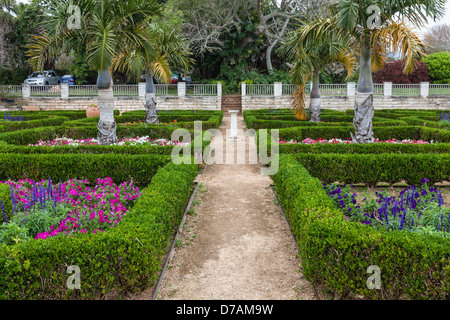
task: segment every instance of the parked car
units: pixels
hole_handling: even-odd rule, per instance
[[[61,78],[57,75],[55,71],[51,70],[46,70],[48,71],[38,72],[33,72],[24,82],[25,84],[36,85],[57,85],[61,83]]]
[[[170,83],[173,84],[177,84],[178,82],[178,75],[174,74],[173,74],[171,78],[171,79]],[[185,83],[185,77],[182,77],[182,79]]]
[[[61,83],[68,83],[70,85],[75,85],[75,77],[73,75],[69,74],[70,75],[63,75],[61,78]]]

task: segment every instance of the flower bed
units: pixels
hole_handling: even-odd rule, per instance
[[[176,165],[169,163],[158,171],[135,204],[118,225],[107,232],[97,232],[93,234],[79,233],[73,236],[58,235],[49,237],[45,240],[36,240],[22,241],[15,245],[0,245],[0,299],[16,300],[45,299],[57,300],[76,299],[104,299],[107,293],[131,293],[146,289],[154,285],[160,274],[162,259],[170,246],[174,230],[178,227],[191,194],[198,167],[194,165]],[[67,287],[67,266],[78,265],[82,275],[81,290],[72,290]],[[5,195],[9,197],[9,189]]]
[[[173,141],[166,139],[155,139],[148,136],[143,137],[129,138],[118,139],[118,143],[112,145],[124,146],[133,145],[161,146],[173,146],[177,145],[182,146],[186,146],[191,144],[178,141]],[[51,147],[60,146],[79,146],[94,145],[98,145],[98,140],[93,138],[85,139],[56,138],[56,139],[48,141],[44,141],[40,140],[37,144],[30,144],[29,146]]]
[[[350,144],[354,143],[351,138],[343,139],[336,138],[330,139],[324,139],[320,138],[316,139],[312,139],[308,137],[300,142],[296,140],[283,141],[279,141],[280,144]],[[433,141],[429,142],[421,140],[413,140],[409,139],[399,140],[393,138],[385,141],[381,141],[380,139],[376,139],[374,143],[383,143],[406,144],[428,144],[433,143]]]
[[[450,292],[450,246],[448,237],[442,237],[443,232],[406,232],[402,230],[387,230],[383,228],[377,229],[365,224],[348,221],[324,190],[321,181],[312,177],[304,167],[296,161],[293,155],[280,154],[280,169],[273,178],[281,204],[290,223],[291,229],[297,240],[305,278],[315,284],[324,285],[331,293],[335,293],[341,298],[346,298],[348,294],[359,295],[373,299],[448,299]],[[381,269],[382,290],[372,290],[368,288],[367,281],[370,275],[367,267],[377,265]]]
[[[63,183],[53,184],[51,179],[38,182],[27,179],[15,182],[11,181],[1,182],[10,186],[10,201],[7,205],[12,209],[11,215],[7,215],[4,205],[3,200],[0,200],[4,224],[0,228],[0,243],[12,244],[32,238],[43,239],[61,234],[68,235],[79,233],[92,233],[101,232],[117,225],[135,202],[142,194],[132,183],[123,182],[119,185],[114,184],[111,178],[100,179],[98,178],[95,187],[90,187],[87,180],[71,180]]]
[[[377,193],[377,199],[368,199],[366,196],[362,201],[358,202],[356,193],[352,192],[352,186],[344,185],[342,188],[334,184],[329,185],[324,183],[324,189],[333,200],[338,207],[353,221],[360,222],[378,229],[411,231],[418,232],[436,232],[444,236],[448,236],[450,231],[450,209],[444,207],[444,200],[441,191],[435,188],[428,186],[428,179],[422,179],[420,188],[413,185],[400,192],[399,197],[391,196],[385,191]]]

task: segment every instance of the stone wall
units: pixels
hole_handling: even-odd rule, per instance
[[[5,105],[0,105],[0,112],[11,110],[20,110],[21,105],[25,109],[56,110],[84,110],[92,104],[98,105],[98,99],[96,98],[71,98],[67,99],[55,98],[30,98],[18,99],[15,104],[7,106]],[[221,110],[221,97],[215,96],[186,96],[182,97],[174,96],[169,96],[165,97],[156,97],[157,107],[160,110]],[[137,97],[122,98],[115,98],[115,108],[121,112],[137,110],[145,110],[144,104],[145,100]]]
[[[425,98],[418,96],[395,96],[387,97],[374,95],[374,105],[375,109],[429,109],[450,110],[450,96],[429,96]],[[291,108],[291,96],[242,96],[242,110],[252,110],[270,108]],[[344,111],[348,109],[353,109],[355,104],[356,96],[325,96],[321,98],[321,109],[331,109],[340,111]],[[309,96],[306,100],[306,106],[309,106]]]

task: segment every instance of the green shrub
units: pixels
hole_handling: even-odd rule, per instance
[[[9,122],[5,120],[0,128],[0,132],[9,132],[13,131],[30,129],[35,128],[41,127],[58,126],[62,125],[66,121],[70,119],[66,117],[57,116],[59,117],[54,116],[49,118],[32,120],[28,121],[15,121]]]
[[[370,187],[382,182],[393,184],[404,181],[410,184],[419,185],[422,178],[428,178],[431,183],[446,181],[450,181],[450,154],[294,154],[295,158],[309,171],[311,175],[327,183],[332,183],[337,181],[348,184],[353,183],[363,183]]]
[[[429,70],[429,74],[434,83],[450,83],[450,52],[441,51],[427,56],[423,60],[428,66]]]
[[[351,133],[355,134],[354,127],[349,126],[347,127],[340,126],[335,127],[302,127],[282,129],[279,130],[279,134],[280,140],[285,141],[294,140],[301,141],[307,138],[316,139],[320,138],[327,139],[339,138],[344,140],[351,137]],[[421,127],[415,126],[389,126],[387,127],[373,127],[374,137],[383,141],[395,138],[399,140],[409,139],[416,140],[421,139]],[[437,139],[433,141],[446,142]],[[445,136],[438,139],[442,139],[445,140]]]
[[[12,208],[11,193],[9,185],[4,183],[0,183],[0,200],[2,201],[5,214],[8,220],[12,213]],[[0,216],[1,214],[0,221],[0,226],[2,222],[6,222],[4,220],[3,213],[0,208]]]
[[[450,153],[450,143],[428,144],[403,144],[385,143],[363,144],[323,144],[317,143],[319,144],[279,144],[279,153],[307,153],[320,154],[324,153],[347,154],[378,154],[382,153],[401,154],[414,154],[427,153],[446,154]]]
[[[19,156],[12,154],[0,154],[0,160],[2,164],[0,168],[0,180],[4,181],[10,179],[14,180],[28,178],[34,180],[48,179],[50,177],[54,180],[85,179],[89,181],[95,181],[100,177],[104,178],[110,177],[117,183],[133,180],[137,185],[142,186],[148,185],[152,177],[158,169],[166,164],[171,160],[171,156],[147,155],[107,154],[24,154]]]
[[[28,129],[20,130],[12,132],[8,132],[0,133],[0,140],[8,143],[9,144],[23,145],[34,144],[41,140],[46,141],[50,140],[54,140],[58,135],[58,127],[39,127],[41,128]]]

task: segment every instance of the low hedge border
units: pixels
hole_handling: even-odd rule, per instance
[[[27,121],[23,121],[1,122],[0,129],[0,133],[6,132],[10,132],[19,130],[23,130],[41,127],[56,126],[61,126],[65,122],[69,120],[69,117],[57,116],[52,117]]]
[[[450,124],[448,124],[436,121],[436,119],[434,119],[434,121],[429,120],[430,118],[429,116],[428,120],[421,117],[415,116],[411,116],[407,117],[401,117],[397,119],[407,122],[410,125],[417,125],[425,127],[429,127],[443,129],[450,129]]]
[[[37,116],[41,117],[58,116],[63,116],[69,118],[70,120],[74,120],[86,118],[86,110],[52,110],[44,111],[46,110],[43,110],[39,111],[12,111],[9,113],[13,116]],[[114,110],[114,114],[115,116],[119,116],[120,114],[120,110]]]
[[[431,183],[450,181],[450,154],[392,154],[388,153],[378,154],[311,154],[299,153],[294,155],[295,159],[305,167],[309,171],[311,175],[327,183],[341,182],[342,183],[353,184],[363,182],[367,187],[372,187],[382,182],[392,185],[399,182],[404,181],[411,185],[420,185],[421,178],[428,178]]]
[[[398,126],[378,127],[374,126],[373,128],[374,136],[382,141],[394,138],[400,140],[408,139],[415,140],[422,140],[431,142],[448,143],[450,142],[450,131],[441,129],[431,128],[416,126]],[[351,133],[355,133],[354,127],[296,127],[294,128],[279,129],[279,137],[281,141],[285,141],[294,140],[301,141],[307,138],[317,139],[319,138],[328,139],[339,138],[344,140],[351,137]]]
[[[74,139],[80,139],[97,138],[98,130],[96,126],[60,127],[44,127],[32,129],[20,130],[12,132],[0,133],[0,140],[12,145],[17,145],[26,146],[30,144],[36,144],[39,140],[46,141],[53,140],[59,137],[64,137]],[[118,125],[116,128],[116,134],[118,138],[148,136],[151,138],[158,138],[171,139],[172,133],[181,127],[173,125],[145,125],[133,126],[124,126]],[[192,139],[194,136],[194,130],[188,129]]]
[[[105,154],[109,153],[118,154],[138,154],[171,155],[175,146],[151,146],[139,145],[117,146],[103,146],[95,145],[73,146],[38,147],[33,146],[0,145],[0,153],[21,154]],[[200,146],[203,152],[210,143],[211,137],[212,136],[203,131],[203,139],[199,136],[195,138],[201,140],[194,142],[194,139],[189,146],[182,147],[182,149],[188,149],[187,152],[193,153],[196,146]],[[184,153],[180,150],[180,154]]]
[[[254,130],[265,129],[290,128],[295,127],[341,127],[347,128],[348,127],[353,127],[353,123],[351,121],[347,122],[342,121],[340,122],[316,122],[293,120],[295,119],[287,120],[270,120],[266,119],[262,120],[254,116],[247,116],[245,120],[247,128],[256,129]],[[373,125],[376,126],[406,126],[409,124],[407,122],[399,120],[392,120],[388,119],[374,118]],[[329,117],[330,121],[336,120],[340,120],[335,117]]]
[[[144,186],[148,185],[156,171],[171,161],[171,157],[166,155],[154,155],[106,154],[22,154],[19,156],[16,154],[8,154],[2,153],[0,156],[0,162],[2,165],[0,168],[0,180],[4,181],[10,179],[22,179],[27,178],[35,180],[47,179],[50,177],[55,181],[61,180],[80,179],[91,181],[96,181],[98,177],[111,177],[116,183],[120,183],[124,181],[132,181],[139,186]]]
[[[450,153],[450,143],[426,144],[403,144],[385,143],[363,144],[321,144],[279,144],[279,153],[307,153],[320,154],[324,153],[345,154],[378,154],[382,153],[401,154],[417,154],[426,153],[443,154]]]
[[[157,172],[139,200],[118,226],[106,232],[93,235],[82,234],[72,237],[59,236],[36,240],[32,240],[12,246],[0,245],[0,267],[3,271],[0,275],[0,299],[18,299],[22,300],[37,299],[103,299],[107,293],[117,293],[136,292],[150,287],[156,282],[162,263],[162,259],[170,244],[174,230],[179,224],[191,194],[198,167],[194,165],[175,165],[170,163]],[[81,290],[67,290],[67,266],[77,265],[81,271]]]
[[[322,188],[321,181],[312,177],[304,167],[296,161],[293,155],[280,155],[280,165],[278,173],[272,177],[281,204],[290,222],[292,232],[298,241],[303,275],[315,285],[323,285],[336,296],[346,298],[350,293],[354,296],[361,295],[366,299],[448,299],[450,295],[450,240],[432,234],[397,231],[392,232],[378,231],[368,226],[346,220]],[[381,290],[372,290],[367,288],[367,281],[370,275],[367,270],[370,265],[377,265],[381,271]]]

